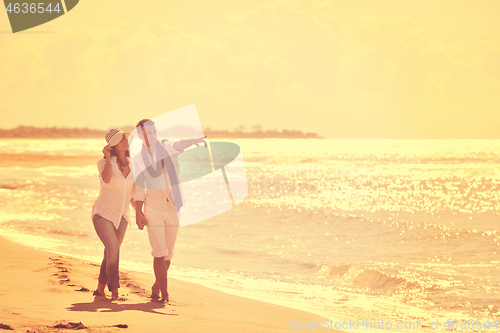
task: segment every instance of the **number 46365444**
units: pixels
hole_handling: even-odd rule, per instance
[[[466,329],[472,329],[470,330],[478,329],[476,330],[485,329],[498,329],[497,319],[493,320],[487,319],[485,323],[480,319],[451,319],[453,320],[448,319],[442,327],[453,330],[461,329],[465,330]]]
[[[15,4],[9,3],[5,10],[9,13],[33,13],[31,14],[37,13],[41,13],[48,12],[50,13],[55,12],[59,13],[61,10],[58,2],[52,9],[52,4],[50,3],[46,6],[42,3],[13,3]]]

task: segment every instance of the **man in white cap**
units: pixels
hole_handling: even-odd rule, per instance
[[[205,143],[205,137],[194,139],[185,139],[172,143],[166,140],[158,141],[156,127],[153,121],[148,119],[140,120],[136,127],[139,138],[144,142],[139,154],[134,157],[134,170],[138,170],[139,174],[135,175],[137,184],[134,199],[136,203],[136,222],[141,231],[146,225],[154,259],[153,266],[156,280],[152,288],[152,299],[158,299],[161,291],[161,302],[169,302],[167,287],[167,275],[173,255],[173,249],[176,240],[179,224],[178,213],[183,204],[179,178],[179,165],[177,161],[177,155],[192,145],[198,146],[199,143]],[[141,210],[145,201],[144,214]]]

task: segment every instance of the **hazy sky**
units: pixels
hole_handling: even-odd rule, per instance
[[[332,138],[500,138],[500,1],[421,0],[263,1],[129,1],[125,0],[83,1],[69,13],[53,21],[23,33],[11,34],[6,12],[0,10],[0,128],[11,128],[22,125],[101,128],[135,124],[139,119],[155,116],[187,105],[196,104],[203,125],[219,129],[233,129],[239,126],[261,125],[266,129],[296,129]]]

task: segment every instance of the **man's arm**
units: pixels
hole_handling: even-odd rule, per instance
[[[133,196],[133,200],[135,201],[136,223],[139,229],[143,230],[144,226],[148,224],[148,223],[142,211],[142,209],[145,199],[145,181],[144,176],[145,175],[141,174],[136,178],[135,192]]]
[[[183,139],[178,141],[174,143],[174,148],[179,151],[182,151],[193,145],[199,146],[199,143],[204,143],[206,148],[207,146],[207,142],[206,144],[205,138],[207,138],[207,136],[206,136],[204,137],[203,137],[195,139]]]
[[[143,205],[144,201],[135,201],[136,211],[136,223],[139,229],[142,230],[148,223],[148,222],[143,213],[142,210]]]

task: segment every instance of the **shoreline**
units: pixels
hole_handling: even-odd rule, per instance
[[[22,154],[0,153],[0,167],[8,168],[13,167],[38,168],[52,166],[81,167],[91,165],[96,165],[98,159],[103,156],[74,156],[58,155],[36,154]]]
[[[96,288],[99,265],[86,260],[36,249],[9,241],[0,236],[0,268],[10,273],[0,277],[0,293],[2,300],[0,307],[1,318],[0,323],[16,330],[43,332],[53,331],[55,325],[62,324],[63,329],[79,323],[88,331],[97,332],[115,332],[123,329],[114,325],[127,325],[127,331],[136,332],[173,330],[177,332],[197,332],[202,331],[237,332],[277,332],[291,329],[290,321],[294,319],[300,322],[321,322],[324,318],[315,314],[234,295],[189,282],[169,278],[169,291],[172,296],[171,302],[164,304],[153,302],[149,299],[149,287],[154,280],[153,274],[120,269],[120,294],[128,300],[120,302],[99,299],[92,296],[92,291]]]

